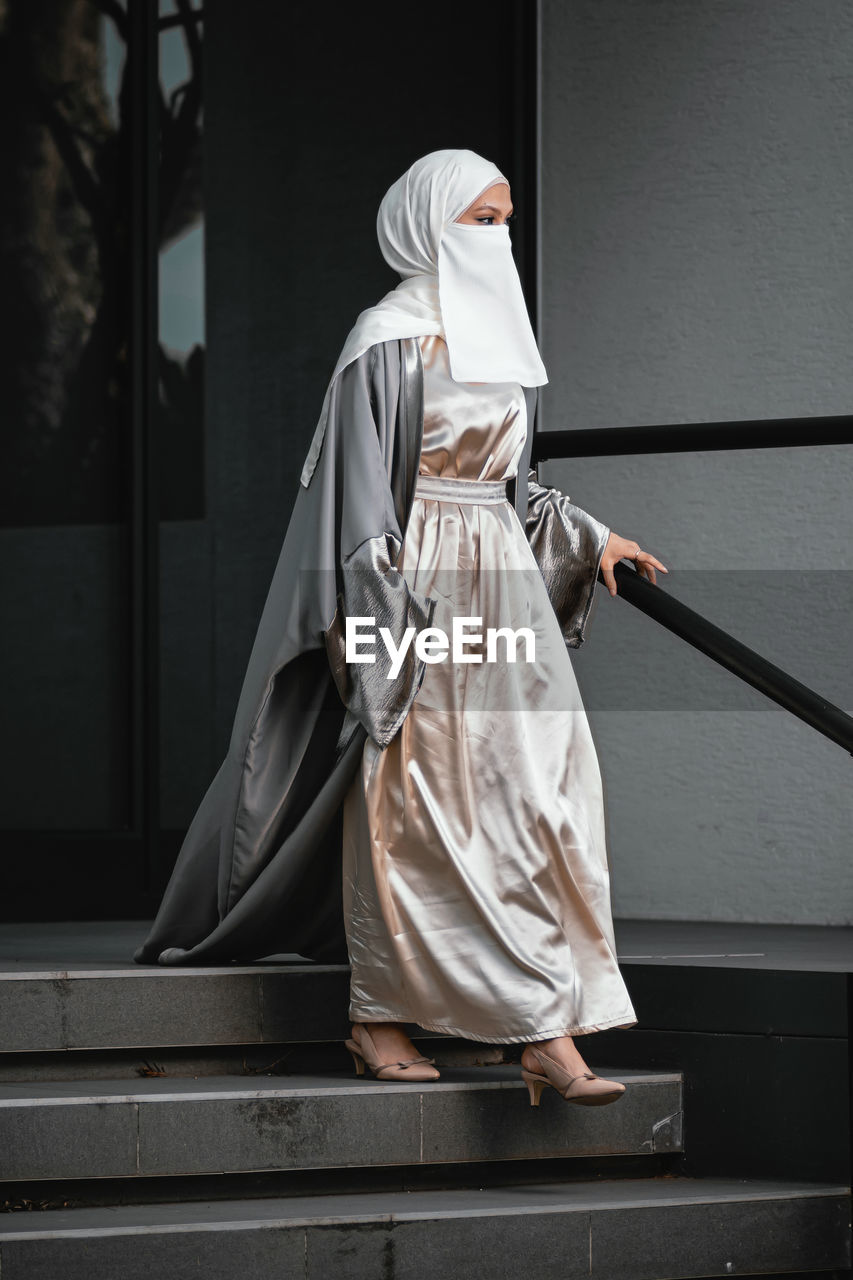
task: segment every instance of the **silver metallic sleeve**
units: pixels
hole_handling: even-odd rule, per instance
[[[342,739],[358,720],[381,748],[387,747],[401,726],[417,694],[425,674],[426,662],[417,657],[412,636],[398,673],[391,675],[392,656],[380,633],[380,628],[387,628],[398,652],[408,627],[417,632],[431,625],[437,601],[412,591],[402,574],[394,567],[402,545],[393,534],[387,533],[366,540],[344,559],[341,568],[343,587],[338,593],[336,611],[324,638],[333,679],[349,713],[342,731]],[[373,619],[371,626],[364,631],[376,640],[361,651],[374,661],[356,662],[346,660],[346,617]]]
[[[593,603],[595,586],[601,559],[610,535],[610,529],[574,504],[558,489],[540,485],[534,467],[528,470],[528,504],[525,529],[528,540],[541,572],[567,647],[577,648],[584,642],[587,623]]]

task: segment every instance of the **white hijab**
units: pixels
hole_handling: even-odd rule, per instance
[[[375,305],[360,314],[343,347],[336,374],[376,341],[443,333],[447,344],[452,378],[461,382],[518,382],[526,386],[540,386],[548,381],[531,327],[511,249],[508,226],[461,224],[455,220],[490,186],[509,182],[496,166],[473,151],[448,149],[432,152],[416,161],[388,190],[381,203],[377,219],[377,234],[384,261],[402,277],[401,283]]]
[[[374,344],[396,338],[444,335],[452,378],[460,382],[515,382],[528,387],[544,385],[548,379],[531,327],[511,247],[507,225],[461,224],[455,221],[488,187],[508,180],[493,164],[472,151],[451,149],[432,152],[416,161],[385,193],[377,218],[377,234],[384,259],[402,278],[399,285],[359,315],[344,344],[328,389],[340,372]],[[326,425],[329,390],[302,474],[302,484],[308,484],[319,454]]]

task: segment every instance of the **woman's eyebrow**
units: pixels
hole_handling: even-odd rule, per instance
[[[474,212],[478,212],[484,209],[490,210],[498,214],[501,211],[495,206],[483,203],[475,208]],[[509,212],[512,213],[513,211],[512,205]]]

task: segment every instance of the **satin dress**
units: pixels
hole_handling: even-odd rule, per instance
[[[637,1020],[615,952],[601,772],[570,657],[523,527],[506,493],[506,480],[515,474],[527,431],[524,391],[515,383],[456,383],[451,379],[445,340],[433,335],[419,339],[424,361],[424,427],[417,488],[397,565],[413,589],[437,600],[433,624],[449,638],[445,649],[436,638],[420,689],[398,734],[383,750],[369,737],[343,805],[343,905],[351,972],[349,1016],[353,1022],[399,1021],[477,1041],[512,1044],[635,1024]],[[508,644],[487,645],[488,626],[533,631],[536,660],[520,639],[512,662]],[[451,648],[454,615],[482,620],[466,624],[456,663]]]

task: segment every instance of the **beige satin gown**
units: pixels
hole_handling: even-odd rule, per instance
[[[343,810],[343,904],[351,969],[350,1020],[403,1022],[477,1041],[512,1044],[635,1024],[637,1019],[615,955],[600,767],[570,658],[523,528],[501,482],[514,475],[527,431],[525,397],[518,383],[462,384],[452,381],[443,338],[420,338],[424,361],[424,434],[418,486],[398,565],[413,589],[438,600],[433,623],[451,637],[453,614],[482,617],[481,640],[467,643],[463,651],[484,661],[433,661],[399,733],[384,750],[368,738]],[[535,633],[535,662],[526,662],[522,643],[512,663],[500,644],[487,661],[486,626],[529,626]]]

